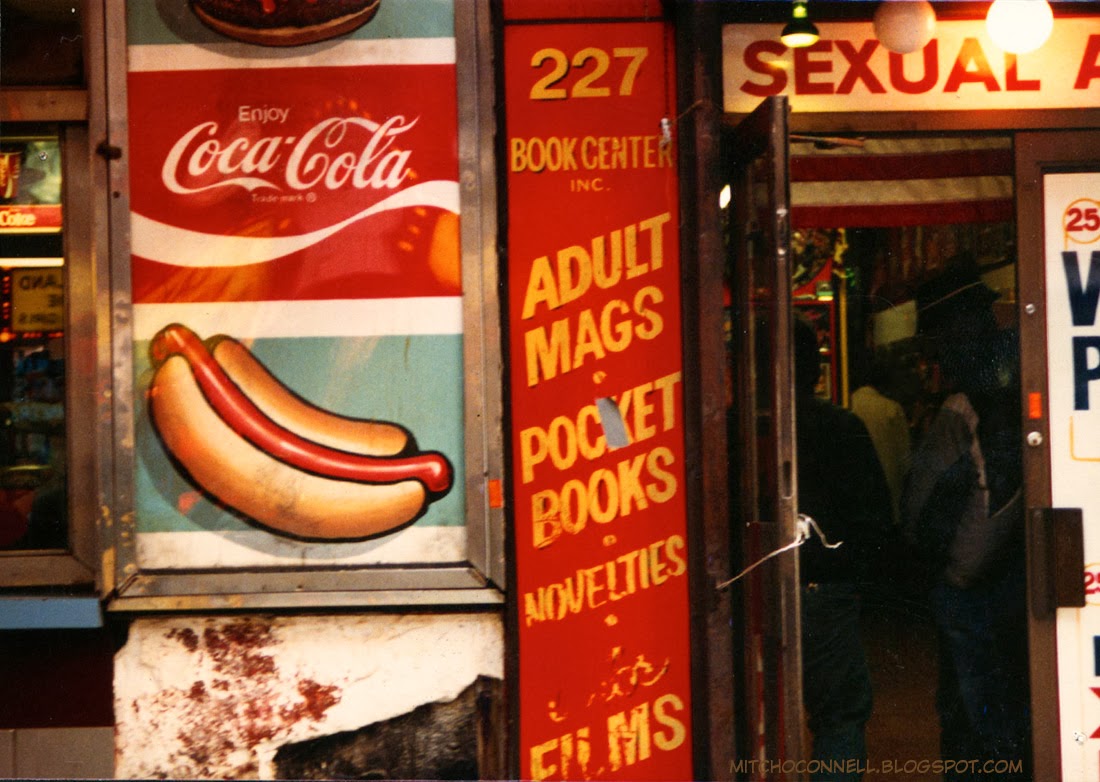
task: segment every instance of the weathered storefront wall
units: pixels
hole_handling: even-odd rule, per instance
[[[116,657],[115,704],[117,727],[117,778],[413,778],[474,777],[479,773],[477,731],[489,717],[485,709],[502,677],[502,634],[497,616],[481,615],[365,616],[276,616],[170,617],[141,619],[131,625],[127,642]],[[397,750],[402,746],[421,749],[417,758]],[[331,742],[311,747],[310,741],[331,736]]]

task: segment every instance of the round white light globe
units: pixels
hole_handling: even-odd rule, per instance
[[[934,9],[928,0],[883,0],[875,11],[873,25],[876,36],[885,48],[893,52],[904,54],[920,50],[932,39],[935,30],[936,20]]]
[[[1047,0],[994,0],[989,9],[986,20],[989,34],[994,43],[1006,52],[1017,54],[1029,52],[1039,48],[1049,37],[1053,28],[1053,12]]]

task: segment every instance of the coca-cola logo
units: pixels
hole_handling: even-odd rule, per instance
[[[333,191],[347,187],[358,189],[393,190],[401,186],[409,174],[410,149],[397,146],[396,140],[416,125],[418,117],[407,120],[403,115],[396,115],[381,123],[360,117],[331,117],[320,121],[300,135],[239,135],[234,138],[221,138],[219,122],[207,121],[195,125],[175,142],[164,161],[161,173],[163,184],[170,192],[185,195],[226,187],[240,187],[250,192],[259,189],[300,192],[321,188]],[[285,123],[286,113],[275,119]]]
[[[35,214],[11,209],[0,210],[0,228],[23,228],[34,227],[37,222],[37,218]]]

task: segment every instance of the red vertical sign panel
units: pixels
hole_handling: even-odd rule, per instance
[[[692,778],[687,557],[683,464],[681,319],[671,37],[664,22],[514,24],[505,28],[506,108],[509,218],[508,291],[514,471],[513,475],[519,656],[521,777],[532,779],[688,779]]]

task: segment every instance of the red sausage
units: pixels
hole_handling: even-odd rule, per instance
[[[228,377],[195,332],[179,324],[171,324],[160,331],[152,341],[149,352],[156,367],[172,355],[179,354],[187,360],[198,383],[211,406],[230,427],[255,446],[281,461],[303,470],[328,477],[371,483],[395,483],[412,479],[419,480],[431,493],[442,494],[450,488],[453,476],[450,464],[442,454],[430,452],[401,457],[380,457],[349,453],[312,442],[280,426],[266,416]]]

